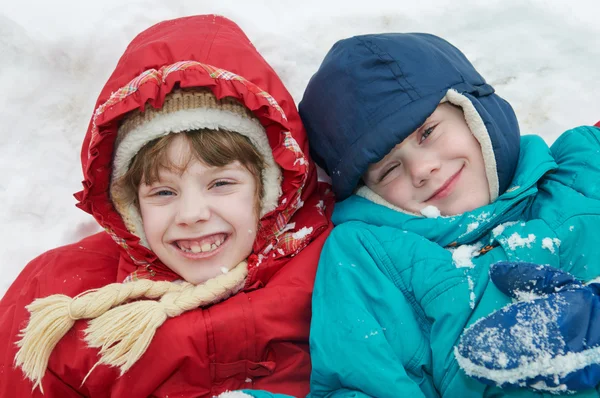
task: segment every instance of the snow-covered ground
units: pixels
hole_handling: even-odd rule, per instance
[[[238,23],[282,78],[297,101],[301,99],[304,87],[335,40],[358,34],[380,32],[430,32],[444,37],[463,50],[487,79],[516,109],[523,133],[541,134],[550,144],[564,130],[575,125],[596,123],[600,118],[600,3],[596,0],[490,0],[483,2],[472,0],[427,0],[416,2],[405,0],[336,1],[316,0],[211,1],[195,0],[105,0],[98,2],[75,0],[20,0],[0,3],[0,192],[4,200],[0,209],[1,240],[0,251],[0,297],[28,261],[45,250],[75,241],[100,229],[91,217],[75,207],[72,193],[80,190],[81,172],[79,160],[80,147],[97,95],[129,41],[140,31],[161,20],[187,15],[210,13],[225,15]]]

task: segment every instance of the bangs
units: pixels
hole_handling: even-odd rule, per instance
[[[176,137],[176,134],[170,134],[166,136],[150,142],[143,147],[134,158],[129,169],[137,182],[138,188],[142,181],[146,185],[152,185],[160,180],[160,171],[166,171],[177,174],[181,176],[185,171],[193,158],[191,151],[181,151],[175,155],[178,158],[172,159],[169,155],[169,147]]]
[[[132,160],[129,168],[123,177],[123,183],[130,187],[136,195],[142,182],[146,185],[151,185],[160,180],[160,171],[167,171],[181,175],[185,172],[192,160],[196,160],[208,166],[215,167],[222,167],[237,161],[241,163],[256,179],[259,199],[263,198],[263,192],[261,180],[261,174],[266,166],[264,158],[248,138],[238,133],[222,130],[215,130],[203,129],[176,133],[172,133],[149,142],[140,150]],[[177,154],[177,158],[173,159],[169,155],[169,147],[177,137],[184,137],[189,145],[189,150],[183,151]]]

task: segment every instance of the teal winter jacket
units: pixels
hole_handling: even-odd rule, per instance
[[[489,281],[488,270],[491,264],[500,261],[525,261],[549,265],[568,271],[584,281],[600,276],[600,129],[593,127],[578,127],[565,133],[549,148],[539,136],[522,136],[517,170],[507,190],[491,204],[457,216],[426,218],[402,213],[355,195],[336,205],[333,216],[336,226],[325,244],[320,260],[313,297],[313,314],[310,337],[313,369],[311,379],[311,397],[459,397],[544,396],[526,389],[504,390],[483,384],[467,376],[458,366],[453,351],[464,328],[511,302]],[[576,396],[599,396],[598,391],[582,391]]]

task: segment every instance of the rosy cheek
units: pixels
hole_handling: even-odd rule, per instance
[[[397,196],[395,191],[392,187],[388,186],[379,193],[380,196],[387,201],[391,203],[393,203],[397,201]]]

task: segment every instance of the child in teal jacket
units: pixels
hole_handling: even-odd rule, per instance
[[[540,136],[521,135],[513,110],[477,72],[461,52],[443,39],[427,34],[380,34],[354,37],[335,43],[307,88],[299,109],[310,139],[313,159],[329,173],[338,202],[332,218],[336,225],[321,254],[313,300],[313,314],[310,337],[312,362],[311,395],[315,397],[460,397],[543,396],[568,390],[562,383],[526,382],[528,388],[504,388],[469,377],[459,366],[454,352],[466,327],[510,304],[512,299],[490,282],[489,267],[501,261],[543,264],[568,272],[586,282],[600,275],[600,128],[582,126],[566,132],[549,148]],[[577,396],[599,396],[595,388],[578,391]],[[594,357],[579,367],[580,372],[594,365]],[[573,329],[584,330],[587,324],[572,325]]]

